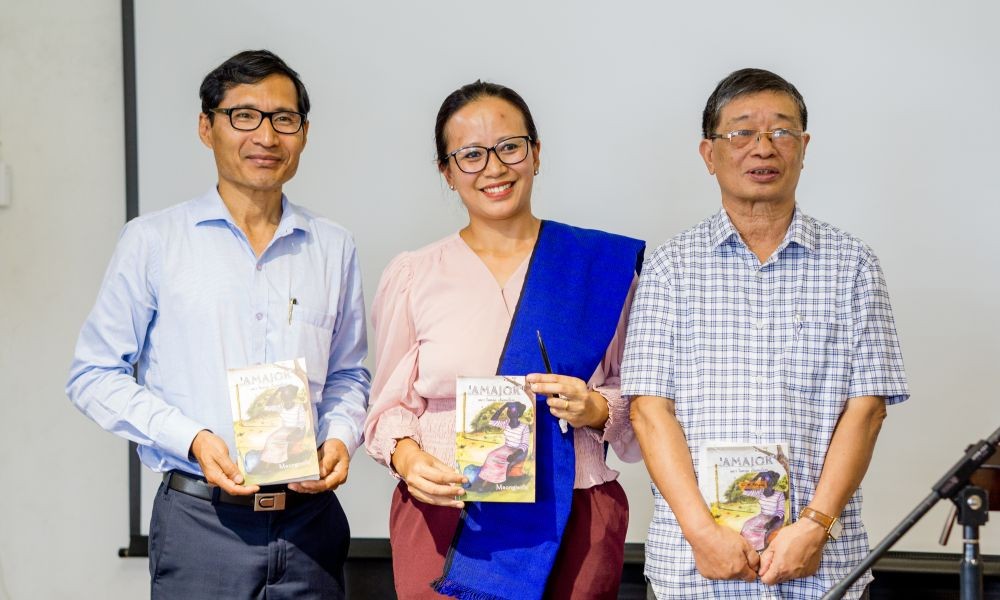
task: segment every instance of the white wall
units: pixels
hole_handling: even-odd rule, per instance
[[[893,302],[914,398],[890,411],[865,487],[864,517],[876,541],[924,497],[943,471],[961,456],[965,445],[1000,427],[1000,403],[993,396],[1000,345],[1000,320],[995,317],[1000,271],[993,240],[1000,213],[993,180],[1000,154],[991,121],[1000,86],[997,76],[999,4],[990,0],[850,0],[806,4],[795,0],[686,2],[579,0],[572,3],[507,0],[500,4],[380,0],[351,4],[301,0],[295,10],[277,14],[268,0],[233,0],[217,4],[228,26],[220,29],[216,19],[191,19],[201,1],[139,2],[137,32],[141,211],[154,210],[202,192],[215,177],[210,156],[194,135],[198,84],[205,73],[239,48],[273,48],[303,75],[313,100],[310,137],[298,174],[287,189],[292,198],[348,226],[356,235],[369,299],[390,256],[425,244],[465,224],[463,210],[433,169],[433,119],[442,98],[456,87],[480,77],[510,85],[526,97],[542,138],[541,173],[534,184],[533,207],[538,216],[624,233],[648,240],[651,248],[718,209],[720,192],[697,155],[701,110],[715,83],[730,71],[747,65],[769,68],[791,79],[806,97],[812,138],[797,196],[803,209],[864,239],[880,256]],[[357,535],[385,535],[391,481],[383,470],[362,455],[353,463],[351,481],[340,493]],[[643,541],[652,506],[644,468],[634,465],[623,476],[632,507],[629,541]],[[946,507],[943,503],[896,548],[933,552]],[[985,528],[983,552],[1000,553],[1000,524]],[[198,40],[197,44],[177,45],[177,38]],[[954,535],[948,551],[961,548]]]
[[[127,543],[126,443],[100,430],[72,407],[62,391],[77,332],[91,304],[124,217],[124,174],[120,16],[118,0],[78,2],[0,0],[0,157],[13,167],[13,204],[0,212],[0,419],[0,599],[139,598],[149,594],[146,561],[118,559],[117,548]]]
[[[269,46],[300,70],[314,95],[313,134],[291,194],[358,231],[369,293],[390,255],[459,227],[463,214],[433,173],[431,127],[437,104],[452,88],[480,76],[511,84],[531,103],[545,143],[535,202],[541,215],[661,241],[714,209],[718,192],[695,153],[699,112],[714,83],[729,70],[750,64],[772,68],[793,80],[806,95],[813,137],[799,195],[808,210],[870,241],[883,259],[915,398],[891,410],[866,487],[865,517],[876,541],[923,496],[939,474],[959,457],[963,446],[1000,426],[1000,404],[994,399],[1000,325],[995,316],[1000,270],[993,241],[1000,216],[994,176],[1000,154],[990,120],[1000,89],[996,76],[998,5],[987,0],[826,3],[768,2],[747,18],[744,3],[625,3],[611,13],[606,2],[580,2],[568,13],[551,4],[511,0],[482,21],[469,4],[396,2],[308,3],[287,26],[276,26],[266,3],[245,1],[247,26],[219,28],[222,16],[204,16],[204,2],[138,2],[160,18],[157,36],[172,43],[138,77],[165,82],[166,131],[145,130],[145,144],[164,132],[177,153],[164,159],[167,175],[141,172],[143,184],[156,183],[142,201],[173,203],[201,191],[211,183],[211,159],[195,139],[198,82],[208,69],[239,48]],[[127,542],[125,442],[103,432],[71,408],[62,390],[73,345],[124,219],[124,193],[120,17],[118,0],[0,2],[0,157],[14,167],[14,203],[0,214],[0,598],[142,597],[148,592],[145,560],[116,558],[116,549]],[[387,477],[362,456],[345,491],[347,505],[372,507],[371,518],[352,514],[357,533],[384,531]],[[902,549],[933,550],[943,505],[900,544]],[[641,540],[648,496],[640,468],[630,473],[635,515],[629,538]],[[582,156],[593,133],[608,137],[609,155],[598,162]],[[1000,524],[989,524],[983,551],[1000,554]],[[398,165],[372,172],[380,147],[392,149]],[[497,46],[501,31],[515,37],[514,46]],[[749,40],[734,24],[754,24]]]

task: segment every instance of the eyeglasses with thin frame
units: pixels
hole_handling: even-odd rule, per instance
[[[305,121],[305,114],[292,111],[283,111],[267,112],[247,107],[235,107],[233,108],[212,108],[211,112],[228,116],[231,126],[235,129],[242,131],[254,131],[262,124],[264,117],[268,118],[274,131],[284,134],[294,134],[300,131]]]
[[[782,128],[769,131],[763,131],[744,129],[736,130],[721,134],[713,133],[708,136],[709,140],[727,139],[734,149],[741,149],[748,147],[752,143],[758,143],[761,136],[766,136],[776,148],[787,149],[794,149],[804,134],[802,130]]]
[[[527,157],[530,144],[533,140],[530,135],[514,136],[502,140],[492,147],[473,145],[462,147],[446,155],[445,160],[454,157],[456,164],[461,171],[468,174],[475,174],[484,170],[488,163],[489,153],[491,152],[504,164],[510,166],[520,163]]]

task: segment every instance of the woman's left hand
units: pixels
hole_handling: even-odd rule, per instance
[[[553,374],[532,373],[526,376],[533,392],[548,395],[547,404],[552,415],[565,420],[575,428],[587,426],[602,430],[608,418],[608,405],[606,399],[597,392],[590,390],[584,381],[575,377]]]

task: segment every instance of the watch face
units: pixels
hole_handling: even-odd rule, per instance
[[[828,534],[831,538],[835,540],[839,538],[843,530],[842,524],[839,518],[834,520],[829,529]]]

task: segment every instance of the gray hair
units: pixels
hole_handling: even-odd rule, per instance
[[[753,68],[745,68],[733,72],[720,81],[708,100],[703,112],[702,125],[702,136],[707,139],[714,131],[718,125],[722,109],[735,98],[742,96],[766,91],[784,93],[790,96],[795,102],[799,111],[803,130],[807,128],[807,110],[803,97],[795,87],[785,79],[774,73],[766,70]]]

